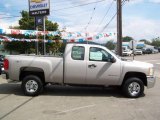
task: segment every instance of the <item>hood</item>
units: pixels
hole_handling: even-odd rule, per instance
[[[133,60],[132,63],[138,66],[142,66],[151,68],[152,66],[153,68],[153,64],[144,62]]]
[[[133,60],[129,60],[125,59],[124,61],[124,59],[122,60],[125,66],[130,66],[138,68],[153,68],[153,64],[139,61]]]
[[[142,62],[134,60],[124,60],[126,61],[122,61],[123,66],[123,70],[126,72],[132,71],[133,72],[141,72],[146,74],[147,75],[150,68],[153,68],[153,64],[148,63],[144,62]]]

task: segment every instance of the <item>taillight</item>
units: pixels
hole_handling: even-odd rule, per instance
[[[9,63],[8,59],[4,59],[4,70],[8,70],[9,68]]]

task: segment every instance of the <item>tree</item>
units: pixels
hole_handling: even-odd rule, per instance
[[[25,30],[34,30],[35,28],[34,21],[35,23],[34,18],[35,17],[30,17],[28,12],[26,11],[22,11],[21,14],[22,17],[19,21],[19,26],[20,24],[19,28]],[[45,20],[46,26],[46,30],[51,31],[57,31],[59,26],[57,23],[53,23],[51,20],[50,22],[46,16]],[[38,28],[42,29],[44,27],[41,26]]]
[[[46,30],[51,31],[57,31],[59,26],[57,23],[54,23],[50,21],[47,19],[46,22]]]
[[[7,42],[3,43],[6,45],[4,45],[5,49],[9,50],[10,51],[14,50],[15,51],[19,51],[17,52],[23,53],[35,51],[35,49],[34,51],[35,47],[34,43],[36,42],[28,42],[30,43],[18,41],[13,41],[15,42]],[[22,18],[19,21],[19,26],[11,26],[10,28],[18,29],[29,30],[35,30],[34,19],[34,17],[30,17],[28,12],[26,11],[22,11],[21,14]],[[50,22],[46,16],[45,21],[45,27],[47,31],[57,31],[59,26],[57,23],[53,23],[51,20]],[[32,36],[18,35],[10,35],[12,34],[8,35],[9,37],[21,39],[25,38],[26,39],[36,39],[36,36]],[[58,40],[62,38],[61,37],[57,35],[58,36],[46,36],[46,39],[54,40]],[[43,30],[43,26],[38,26],[39,31],[40,30]],[[40,36],[37,38],[42,39],[43,39],[43,36]],[[53,46],[50,44],[46,45],[49,46]],[[41,41],[40,43],[40,49],[41,47]]]
[[[14,41],[10,42],[4,42],[4,46],[6,50],[7,48],[8,52],[9,50],[11,55],[13,50],[20,53],[21,54],[27,53],[31,53],[34,51],[30,48],[34,48],[34,42],[29,42],[31,43],[24,41],[23,42],[18,41]]]
[[[35,29],[34,22],[34,17],[30,17],[28,12],[26,11],[22,11],[21,14],[22,17],[19,21],[19,28],[25,30],[34,30]]]
[[[123,42],[131,42],[129,41],[133,40],[133,38],[129,36],[126,36],[122,38]]]
[[[155,46],[156,47],[160,47],[160,38],[154,38],[156,39],[152,39],[151,45]]]
[[[113,50],[114,50],[116,45],[112,42],[114,41],[108,41],[105,45],[108,49]]]

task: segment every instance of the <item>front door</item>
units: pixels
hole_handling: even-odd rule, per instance
[[[108,53],[105,49],[96,47],[90,47],[89,50],[89,60],[87,62],[87,84],[100,85],[113,85],[118,83],[120,76],[120,62],[118,61],[114,63],[112,63],[110,58],[112,57],[110,53]]]

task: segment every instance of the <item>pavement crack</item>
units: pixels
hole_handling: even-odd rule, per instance
[[[13,94],[10,94],[5,96],[1,98],[0,99],[1,100],[2,100],[10,96],[11,95]]]
[[[29,99],[18,106],[12,110],[1,117],[0,116],[0,120],[4,119],[6,117],[11,114],[11,113],[15,111],[27,103],[33,99],[33,97]]]

